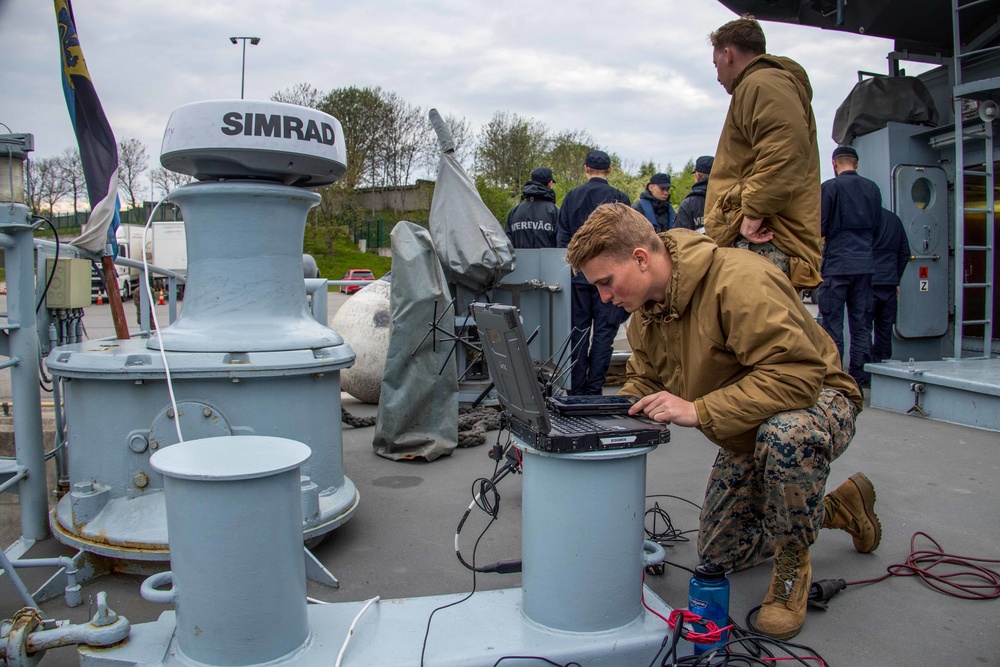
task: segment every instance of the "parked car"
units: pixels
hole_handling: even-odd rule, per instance
[[[342,280],[374,281],[375,277],[371,271],[367,269],[350,269],[343,275]],[[340,286],[340,292],[342,293],[353,294],[363,287],[355,284],[348,286]]]

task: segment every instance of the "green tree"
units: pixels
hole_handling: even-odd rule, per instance
[[[671,194],[671,200],[675,207],[685,198],[690,191],[695,181],[694,176],[695,159],[689,159],[682,170],[675,172],[671,174],[672,189]]]
[[[484,177],[480,176],[475,179],[476,187],[480,197],[499,222],[503,225],[509,213],[517,203],[518,198],[514,196],[506,189],[488,182]]]
[[[475,174],[484,179],[487,184],[501,188],[513,196],[520,192],[521,186],[529,180],[531,171],[540,164],[548,149],[548,130],[543,123],[507,111],[497,112],[481,130],[475,153]]]
[[[345,139],[345,149],[348,163],[347,170],[335,186],[345,189],[378,185],[380,172],[379,147],[381,132],[390,122],[391,108],[384,100],[381,88],[351,86],[331,90],[319,104],[318,109],[337,118],[342,125]]]
[[[571,130],[559,132],[552,136],[550,140],[550,149],[541,161],[542,165],[551,168],[556,182],[554,189],[557,195],[557,199],[560,203],[566,192],[585,181],[584,164],[587,153],[596,147],[596,143],[586,131]]]

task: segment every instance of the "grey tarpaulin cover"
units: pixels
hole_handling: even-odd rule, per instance
[[[437,132],[442,151],[429,219],[429,227],[435,248],[448,280],[480,293],[493,287],[514,269],[514,249],[501,225],[483,202],[474,184],[454,155],[454,144],[436,109],[430,112],[432,124]]]
[[[378,455],[394,460],[420,458],[430,461],[451,453],[457,447],[458,429],[458,386],[456,362],[450,344],[439,344],[433,350],[432,339],[436,332],[426,337],[429,323],[434,320],[436,301],[439,318],[450,306],[451,296],[444,273],[427,230],[411,222],[402,221],[395,225],[391,233],[393,268],[390,297],[391,324],[388,350],[383,375],[373,447]],[[444,326],[454,325],[454,312],[443,317]]]
[[[832,138],[839,144],[849,144],[855,138],[885,127],[888,122],[895,122],[936,126],[938,121],[938,114],[932,98],[924,83],[916,77],[873,77],[858,83],[837,110],[833,124]]]

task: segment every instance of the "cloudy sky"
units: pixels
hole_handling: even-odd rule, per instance
[[[139,138],[157,157],[165,123],[173,108],[193,101],[239,97],[242,50],[227,39],[231,35],[261,36],[262,41],[246,53],[246,97],[262,99],[301,81],[325,91],[342,86],[380,86],[415,104],[468,118],[476,132],[498,109],[538,119],[554,130],[586,129],[597,142],[635,166],[646,160],[679,168],[690,158],[714,152],[729,98],[716,79],[706,34],[736,16],[715,0],[521,1],[487,2],[450,0],[75,0],[74,11],[85,59],[117,138]],[[0,121],[15,131],[35,134],[37,157],[54,156],[75,143],[61,88],[57,32],[52,3],[42,0],[0,0]],[[858,70],[885,72],[889,40],[765,22],[769,53],[791,56],[807,69],[813,84],[824,178],[832,176],[827,157],[835,146],[830,136],[834,112],[856,82]]]

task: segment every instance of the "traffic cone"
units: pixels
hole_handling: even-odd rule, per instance
[[[164,294],[163,290],[159,291],[158,305],[165,305]]]
[[[102,293],[103,292],[99,291],[97,297],[96,305],[102,305],[103,303]]]

